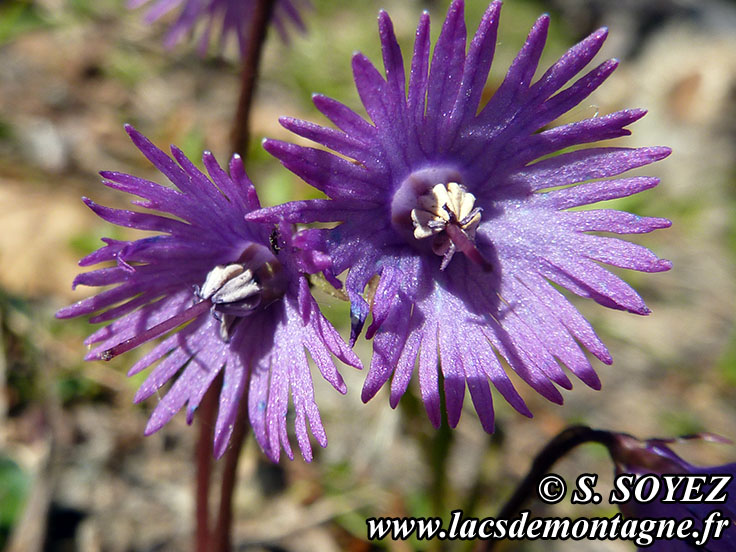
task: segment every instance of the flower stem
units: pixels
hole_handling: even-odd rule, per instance
[[[525,502],[535,493],[542,478],[555,463],[579,445],[590,442],[596,442],[604,445],[609,449],[613,444],[613,434],[607,431],[593,429],[586,426],[570,426],[553,438],[536,456],[529,471],[514,493],[502,508],[496,518],[509,520],[518,514]],[[478,552],[486,551],[492,551],[499,540],[489,540],[479,544]]]
[[[199,427],[199,434],[195,452],[197,469],[196,476],[195,500],[196,506],[195,519],[196,523],[195,538],[197,552],[207,552],[211,550],[209,546],[210,540],[209,493],[213,459],[213,431],[217,410],[217,404],[223,377],[221,372],[206,392],[198,409]]]
[[[230,445],[225,458],[225,464],[222,476],[219,512],[212,540],[212,550],[218,552],[229,552],[231,548],[231,535],[233,500],[237,477],[237,467],[249,426],[248,417],[248,387],[240,400],[237,417],[231,438]]]
[[[233,153],[240,153],[244,158],[247,154],[249,140],[250,115],[259,68],[268,27],[276,0],[256,0],[248,44],[243,54],[243,67],[241,77],[241,87],[237,110],[231,131],[231,148]],[[231,550],[232,505],[237,475],[237,468],[244,441],[248,430],[247,389],[240,401],[238,413],[226,458],[221,481],[219,511],[213,533],[207,538],[208,550],[216,552],[225,552]]]
[[[246,156],[249,142],[249,127],[251,107],[262,54],[268,27],[276,0],[258,0],[255,5],[248,44],[243,54],[243,65],[240,96],[236,114],[231,132],[231,144],[233,153],[239,153],[244,157]]]

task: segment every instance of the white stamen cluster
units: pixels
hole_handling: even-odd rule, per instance
[[[246,268],[241,264],[235,263],[215,266],[207,275],[201,288],[196,288],[195,293],[201,300],[210,300],[212,304],[211,312],[214,317],[221,322],[220,335],[223,341],[228,342],[230,337],[230,331],[237,318],[248,315],[253,309],[259,305],[262,288],[255,279],[253,271]]]
[[[215,304],[235,303],[260,292],[260,286],[255,282],[253,272],[238,263],[226,265],[218,265],[209,272],[202,287],[197,294],[203,299],[209,299]]]
[[[456,224],[472,241],[476,229],[481,219],[481,209],[475,207],[475,196],[467,191],[463,186],[455,182],[450,182],[446,184],[437,184],[428,192],[418,198],[418,207],[411,210],[411,216],[414,228],[414,238],[423,239],[438,234],[444,230],[448,224]]]

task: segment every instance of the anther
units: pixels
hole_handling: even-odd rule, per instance
[[[238,319],[252,313],[261,303],[261,293],[263,289],[256,279],[252,270],[239,263],[234,263],[226,265],[219,265],[215,267],[208,273],[202,286],[195,288],[195,295],[202,300],[208,300],[211,304],[211,315],[220,322],[220,336],[223,342],[229,342],[232,331]]]
[[[286,289],[287,281],[281,265],[266,248],[260,247],[248,247],[237,262],[225,265],[217,265],[207,274],[202,286],[194,286],[195,303],[190,307],[155,325],[139,334],[100,353],[99,358],[103,360],[110,360],[119,355],[185,324],[193,320],[209,310],[211,315],[220,323],[219,333],[223,342],[229,342],[233,330],[239,320],[254,313],[257,309],[266,307],[283,296]],[[266,250],[267,256],[261,253]]]
[[[482,208],[475,206],[475,196],[467,191],[464,187],[456,182],[450,182],[446,184],[438,183],[417,199],[418,206],[410,211],[414,230],[414,237],[418,240],[433,237],[432,248],[435,254],[444,257],[440,269],[445,270],[456,251],[460,251],[485,270],[491,270],[491,265],[482,257],[475,244],[475,233],[481,219]]]

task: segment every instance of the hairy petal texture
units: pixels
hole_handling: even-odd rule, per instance
[[[146,23],[152,23],[172,11],[179,9],[178,15],[165,38],[166,48],[172,48],[197,29],[201,31],[198,48],[200,55],[204,55],[209,47],[215,26],[220,26],[220,48],[232,34],[237,38],[240,51],[244,54],[248,46],[248,37],[251,33],[256,0],[128,0],[128,7],[132,9],[148,4],[152,4],[145,15]],[[272,22],[284,41],[288,41],[288,27],[292,26],[303,32],[305,28],[299,9],[311,7],[309,0],[277,0],[272,17]]]
[[[670,221],[608,209],[572,210],[579,207],[632,195],[657,186],[657,178],[621,175],[665,158],[671,151],[665,147],[629,148],[594,143],[630,134],[627,127],[645,115],[644,109],[628,109],[554,127],[554,121],[590,96],[618,67],[615,59],[588,68],[606,40],[607,29],[599,29],[564,54],[534,82],[549,27],[549,16],[539,17],[494,95],[483,105],[483,90],[492,65],[502,2],[491,2],[468,46],[463,0],[453,0],[432,50],[428,13],[419,18],[411,61],[405,64],[389,16],[382,11],[378,17],[384,72],[359,52],[353,56],[352,67],[357,90],[368,116],[366,120],[336,100],[317,95],[313,102],[336,128],[288,118],[281,119],[287,129],[322,146],[319,150],[267,139],[263,146],[289,169],[329,197],[257,210],[248,220],[339,223],[323,233],[336,275],[346,270],[345,287],[351,302],[352,342],[365,327],[374,352],[361,397],[367,402],[390,381],[390,404],[395,407],[416,371],[427,414],[434,425],[441,423],[440,385],[450,426],[458,423],[467,390],[485,430],[494,430],[492,386],[523,415],[532,416],[507,374],[508,367],[538,393],[555,403],[563,402],[561,390],[574,385],[564,368],[593,389],[601,388],[587,352],[609,365],[612,357],[595,332],[558,287],[608,307],[645,315],[650,312],[640,295],[606,266],[649,272],[667,271],[671,265],[644,247],[597,233],[636,234],[670,226]],[[451,209],[449,193],[465,215]]]
[[[92,314],[91,322],[109,322],[87,338],[89,360],[109,358],[113,350],[123,352],[141,344],[138,340],[169,320],[179,320],[161,341],[130,367],[129,376],[147,369],[151,371],[134,398],[136,402],[148,399],[171,382],[154,410],[144,433],[151,434],[165,425],[180,410],[185,408],[189,424],[205,393],[220,372],[225,371],[214,435],[214,455],[224,455],[233,430],[240,400],[248,392],[249,416],[257,440],[271,460],[278,461],[282,449],[293,459],[287,426],[287,414],[291,395],[297,444],[305,459],[312,460],[310,433],[322,447],[327,442],[313,393],[311,374],[305,351],[310,354],[323,377],[342,394],[347,390],[332,357],[359,368],[361,363],[320,312],[309,290],[304,272],[319,271],[331,274],[324,242],[313,232],[294,237],[288,224],[281,224],[275,232],[273,225],[244,219],[261,205],[239,157],[234,156],[226,173],[208,151],[202,156],[207,175],[201,171],[175,147],[169,157],[133,128],[125,127],[137,147],[170,181],[175,189],[119,172],[102,172],[105,184],[143,199],[132,203],[158,213],[107,208],[85,199],[88,206],[102,218],[118,225],[159,232],[153,236],[131,241],[103,239],[105,245],[79,261],[82,266],[109,264],[77,276],[73,284],[111,288],[60,310],[56,316],[63,318]],[[199,294],[211,272],[238,263],[255,271],[268,267],[279,275],[275,298],[230,321],[227,339],[223,338],[222,312],[217,313],[209,297]],[[270,285],[266,271],[258,285]],[[193,317],[185,316],[196,305]]]

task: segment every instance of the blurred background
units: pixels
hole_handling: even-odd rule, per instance
[[[343,398],[316,377],[317,396],[330,443],[310,465],[299,459],[270,465],[252,440],[246,443],[236,497],[235,549],[280,551],[469,550],[470,543],[366,542],[366,516],[445,516],[458,507],[477,517],[494,516],[546,441],[570,423],[582,423],[650,438],[709,431],[736,440],[736,270],[736,2],[707,0],[506,0],[488,94],[496,87],[539,13],[552,13],[550,38],[540,67],[544,69],[574,43],[602,24],[610,27],[610,37],[598,59],[620,57],[622,65],[598,92],[559,121],[565,123],[629,107],[645,107],[650,111],[617,146],[671,145],[671,158],[638,172],[661,177],[660,187],[614,203],[617,208],[673,219],[673,228],[634,238],[675,263],[672,271],[658,275],[624,274],[654,310],[649,317],[639,317],[574,300],[608,344],[615,360],[611,368],[594,361],[604,389],[596,393],[578,382],[562,407],[548,403],[517,379],[513,380],[536,416],[530,420],[517,415],[497,396],[497,432],[486,436],[469,403],[457,430],[432,430],[414,388],[394,411],[384,390],[366,406],[360,402],[362,375],[343,368],[350,392]],[[175,142],[195,161],[208,148],[224,163],[229,156],[228,135],[238,93],[238,62],[234,43],[222,54],[198,59],[190,42],[168,53],[161,45],[167,24],[143,25],[141,10],[127,11],[122,0],[0,0],[0,546],[13,551],[171,551],[191,549],[195,429],[187,426],[181,413],[159,433],[144,439],[142,432],[156,398],[133,406],[132,397],[145,374],[128,380],[124,373],[142,351],[129,353],[109,363],[83,363],[83,338],[93,330],[84,320],[58,321],[52,316],[58,308],[90,295],[91,289],[70,290],[79,258],[100,246],[103,235],[121,239],[134,236],[97,218],[79,200],[84,195],[106,205],[125,207],[130,198],[102,187],[97,172],[106,168],[161,180],[128,139],[121,126],[130,122],[162,148]],[[308,33],[292,34],[289,45],[270,32],[252,120],[254,138],[246,165],[266,205],[315,194],[261,149],[261,137],[295,139],[277,124],[281,114],[327,123],[309,101],[313,91],[328,94],[362,112],[350,71],[350,54],[359,49],[381,65],[375,14],[387,7],[407,56],[420,11],[430,10],[437,35],[448,1],[313,0],[314,10],[304,12]],[[555,470],[571,481],[582,472],[601,473],[600,491],[611,485],[612,467],[603,448],[590,444],[573,452]],[[736,462],[736,445],[691,442],[676,448],[688,461],[705,465]],[[615,515],[612,506],[574,506],[565,501],[554,506],[530,503],[534,516]],[[514,543],[498,547],[503,550],[590,550],[590,543]],[[328,297],[319,297],[327,315],[347,334],[347,306]],[[487,2],[482,0],[467,0],[466,22],[473,33]],[[631,543],[598,542],[595,550],[633,551]],[[358,352],[367,362],[371,345],[359,341]]]

